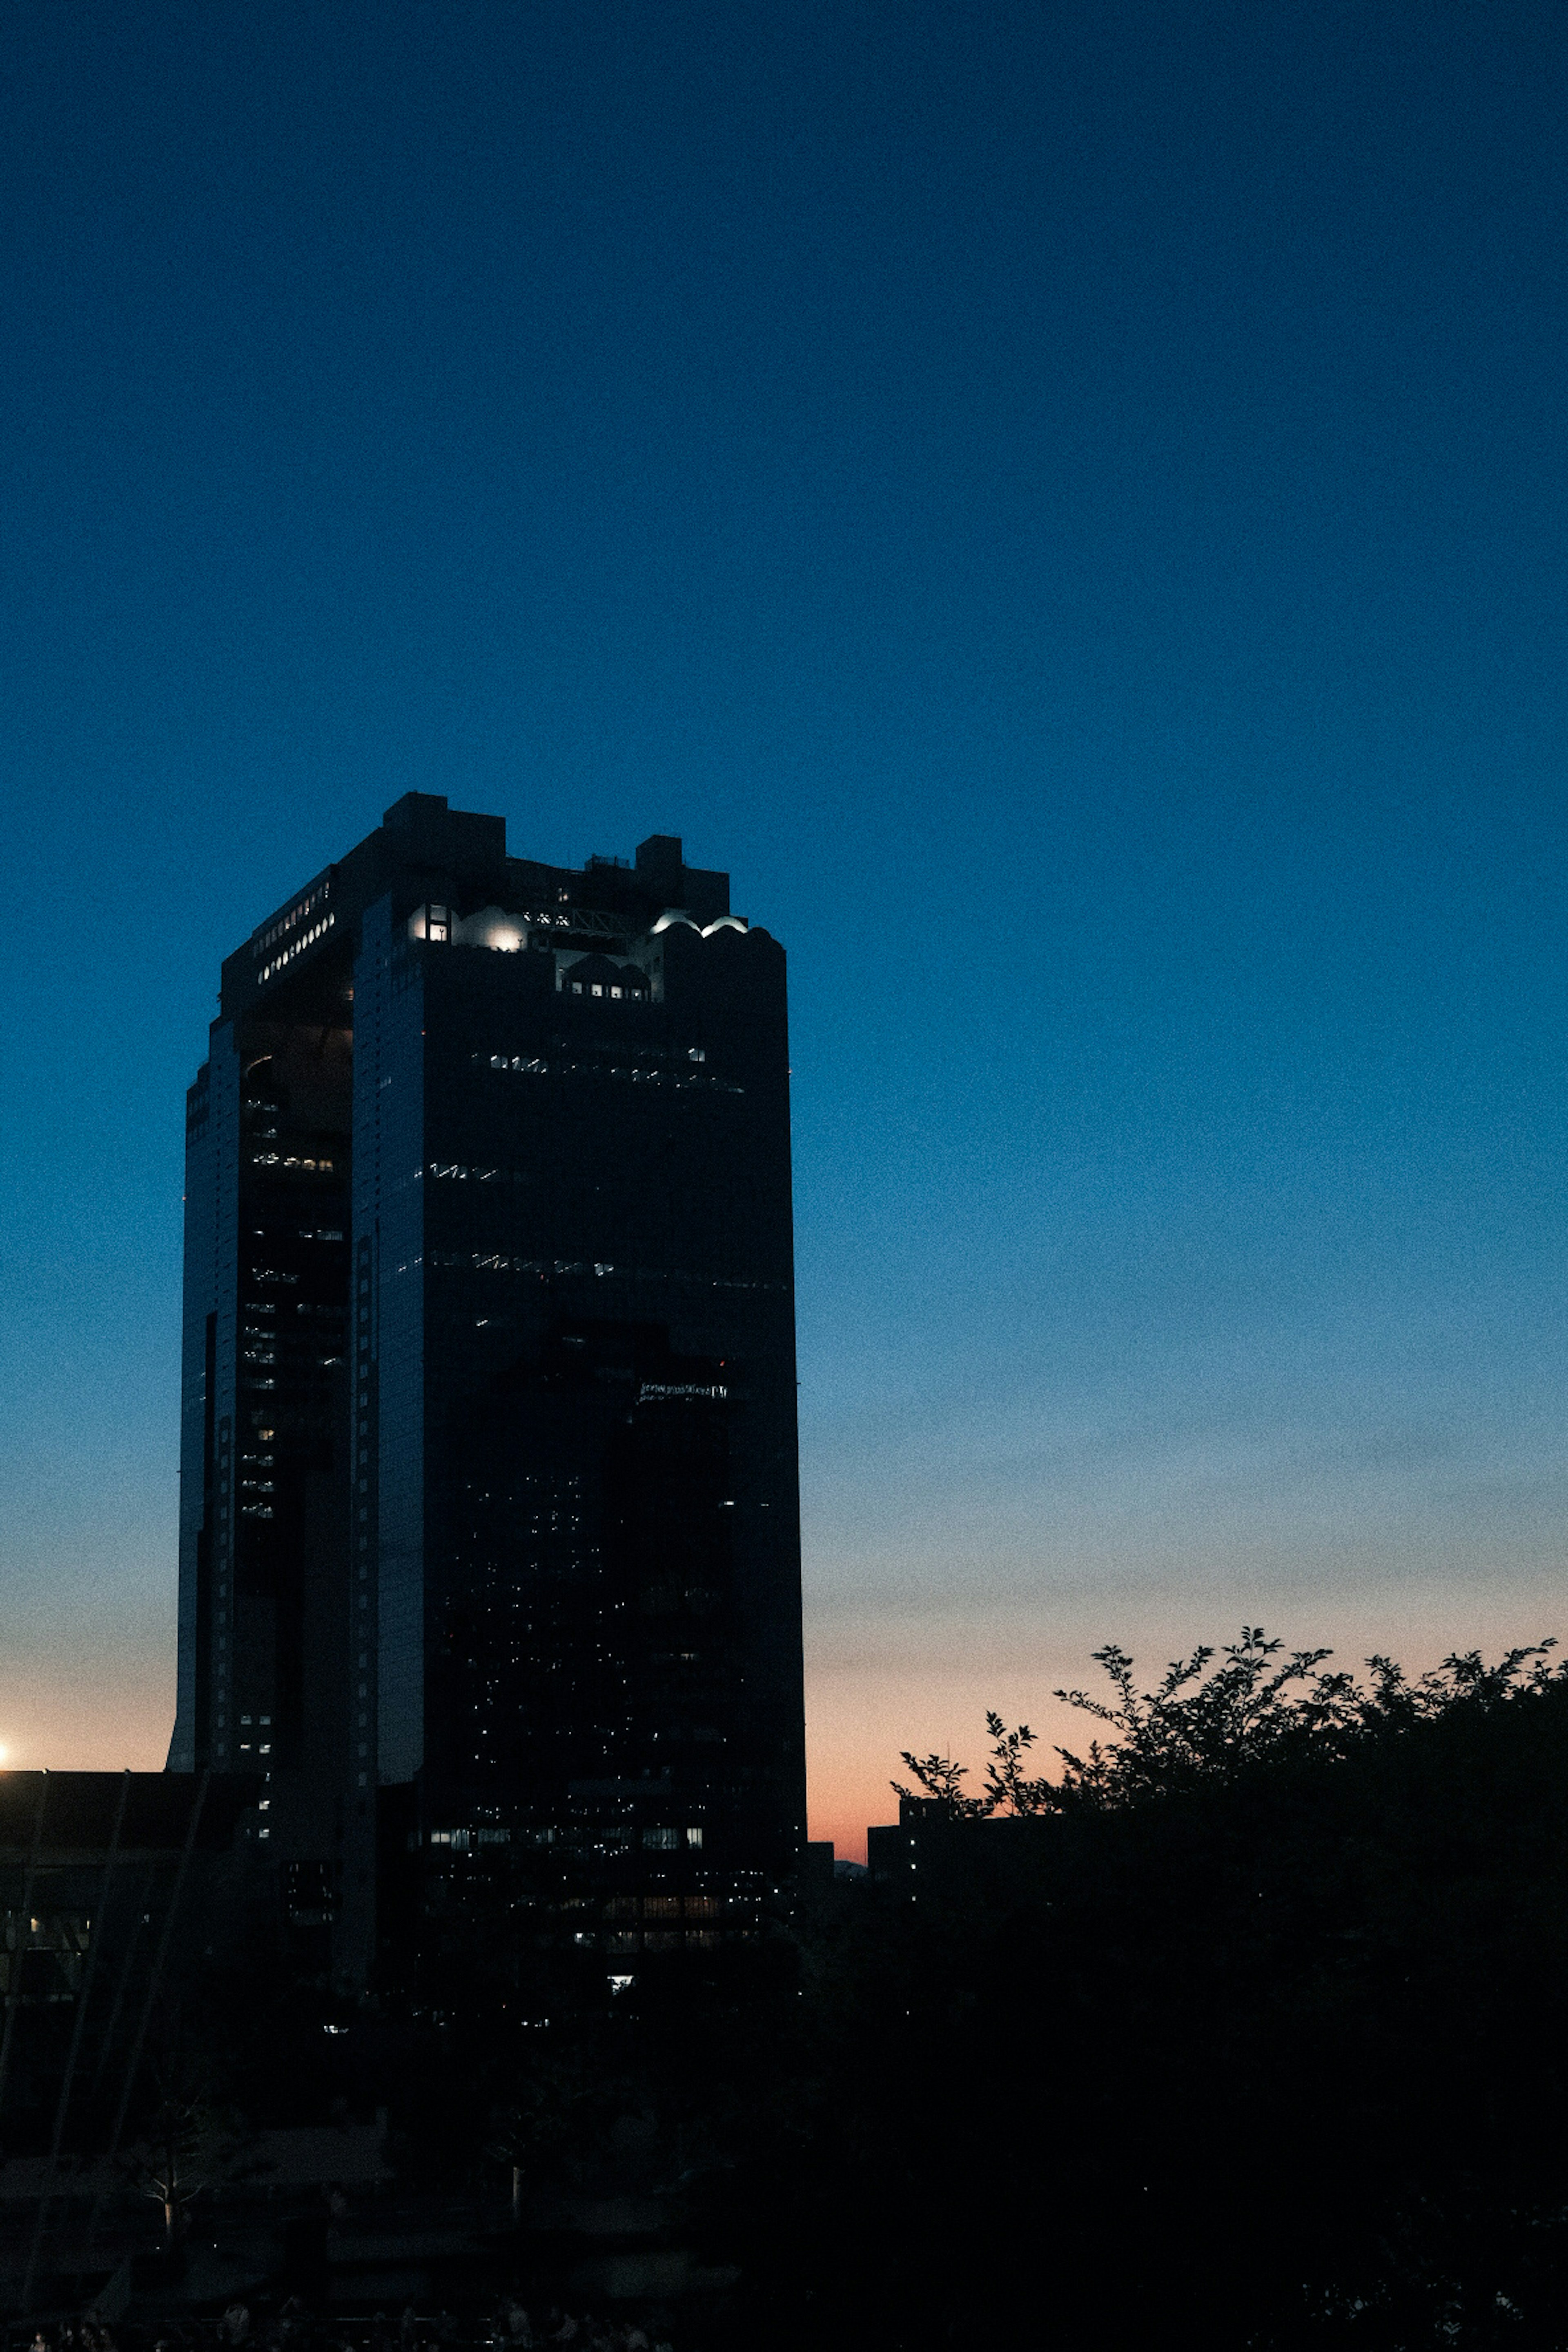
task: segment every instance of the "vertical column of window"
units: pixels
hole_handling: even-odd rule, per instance
[[[241,1129],[241,1070],[233,1025],[226,1023],[213,1031],[211,1059],[212,1131],[216,1210],[214,1247],[214,1289],[215,1324],[213,1417],[235,1419],[238,1412],[237,1389],[240,1318],[240,1232],[245,1190]]]
[[[217,1202],[209,1066],[205,1066],[187,1095],[184,1252],[176,1714],[167,1769],[188,1773],[209,1760],[210,1710],[204,1622],[210,1599],[214,1333]]]
[[[405,937],[394,936],[389,901],[366,912],[355,979],[355,1361],[367,1369],[363,1387],[374,1439],[371,1598],[365,1615],[376,1624],[374,1690],[375,1770],[383,1781],[406,1781],[422,1761],[424,1655],[424,1277],[422,1212],[424,995],[420,965]],[[369,1276],[359,1272],[361,1253],[368,1248]]]
[[[259,1731],[265,1727],[268,1758],[279,1689],[279,1556],[270,1540],[272,1510],[262,1503],[259,1480],[273,1476],[280,1430],[289,1443],[298,1425],[297,1400],[279,1393],[282,1372],[274,1318],[260,1317],[253,1270],[269,1222],[262,1208],[270,1180],[258,1143],[268,1139],[256,1107],[261,1088],[250,1051],[242,1053],[237,1034],[224,1083],[233,1093],[232,1129],[226,1113],[219,1148],[226,1153],[233,1136],[235,1217],[232,1268],[225,1255],[228,1235],[220,1231],[219,1302],[216,1355],[219,1410],[231,1412],[235,1434],[233,1487],[226,1553],[230,1618],[229,1754],[237,1769],[252,1773],[258,1769]],[[222,1179],[225,1201],[232,1195]]]
[[[216,1422],[214,1450],[213,1480],[214,1515],[208,1545],[212,1578],[211,1633],[212,1754],[215,1769],[228,1769],[233,1756],[232,1737],[234,1654],[233,1561],[237,1507],[232,1416],[225,1414]]]
[[[375,1785],[377,1653],[379,1642],[378,1427],[378,1386],[375,1350],[375,1233],[373,1229],[355,1234],[351,1331],[354,1413],[351,1490],[351,1585],[350,1593],[351,1721],[350,1733],[351,1784],[359,1790]]]
[[[382,1557],[379,1728],[382,1777],[399,1781],[413,1778],[424,1759],[426,1535],[425,1457],[426,1449],[424,1186],[424,992],[416,966],[389,973],[381,1081],[382,1204],[378,1226],[377,1280],[381,1461],[380,1495]]]
[[[207,1546],[213,1585],[213,1642],[208,1653],[212,1671],[213,1764],[219,1769],[233,1769],[235,1759],[232,1727],[236,1691],[235,1591],[237,1522],[234,1433],[240,1423],[239,1370],[245,1174],[241,1129],[242,1073],[233,1024],[224,1024],[211,1033],[211,1121],[216,1210],[214,1231],[214,1301],[210,1411],[215,1435],[216,1512]],[[218,1609],[224,1612],[224,1648],[216,1649]]]
[[[347,1337],[352,1379],[349,1624],[350,1700],[347,1751],[351,1789],[367,1790],[377,1784],[375,1724],[379,1635],[380,1551],[379,1521],[379,1398],[373,1312],[381,1180],[380,1095],[387,909],[384,904],[369,910],[363,923],[353,985],[354,1025],[351,1208],[351,1285]]]
[[[213,1640],[217,1554],[218,1446],[212,1412],[216,1340],[216,1311],[204,1318],[201,1386],[204,1406],[202,1416],[201,1524],[195,1535],[196,1601],[195,1753],[204,1766],[212,1764],[216,1686]],[[185,1499],[182,1492],[182,1519]]]

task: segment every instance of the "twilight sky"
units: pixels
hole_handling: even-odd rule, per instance
[[[1568,33],[1556,5],[933,0],[12,0],[1,67],[0,555],[7,868],[0,1734],[16,1763],[161,1765],[172,1711],[182,1113],[226,950],[411,786],[508,816],[513,850],[566,863],[674,830],[791,949],[813,1826],[854,1852],[904,1744],[973,1749],[986,1703],[1055,1728],[1048,1692],[1113,1636],[1149,1661],[1248,1621],[1357,1656],[1565,1633],[1563,846],[1568,642]]]

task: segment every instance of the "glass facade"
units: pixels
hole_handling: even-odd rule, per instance
[[[785,966],[778,943],[730,914],[727,877],[685,866],[678,841],[656,836],[636,860],[559,870],[507,856],[502,823],[409,794],[370,838],[272,917],[225,967],[223,1015],[189,1103],[179,1712],[170,1764],[269,1771],[268,1832],[280,1856],[321,1864],[317,1906],[349,1977],[374,1963],[373,1842],[381,1835],[382,1946],[461,1945],[465,1921],[500,1915],[621,1957],[742,1933],[757,1902],[793,1868],[805,1824]]]

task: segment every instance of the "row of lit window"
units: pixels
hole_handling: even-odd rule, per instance
[[[679,1047],[626,1045],[595,1047],[577,1045],[571,1047],[572,1058],[554,1066],[574,1071],[590,1068],[616,1076],[657,1074],[660,1066],[670,1061],[698,1065],[705,1063],[706,1050],[700,1046]],[[487,1057],[489,1068],[538,1074],[547,1071],[551,1065],[542,1057],[493,1055]],[[476,1053],[471,1058],[476,1066],[482,1065],[487,1058]],[[629,1052],[629,1062],[611,1059],[617,1054],[624,1055]],[[564,1036],[552,1041],[560,1047],[567,1045]]]
[[[456,1163],[429,1163],[427,1173],[435,1180],[443,1180],[528,1183],[535,1181],[529,1171],[496,1167],[471,1167]],[[416,1171],[416,1181],[421,1172]]]
[[[514,1832],[509,1827],[481,1827],[429,1831],[427,1843],[458,1851],[512,1843]],[[700,1825],[683,1828],[662,1827],[646,1828],[640,1833],[640,1845],[647,1851],[696,1850],[702,1848],[704,1832]],[[636,1832],[629,1825],[599,1825],[590,1833],[607,1843],[629,1844],[636,1841]],[[518,1832],[518,1842],[547,1846],[557,1843],[557,1831],[552,1827]],[[575,1824],[568,1836],[574,1843],[584,1834],[581,1827]]]
[[[311,1172],[333,1172],[334,1164],[331,1160],[266,1152],[252,1155],[250,1164],[257,1167],[278,1167]]]
[[[552,1063],[539,1057],[489,1055],[487,1066],[494,1071],[531,1075],[548,1075],[553,1069],[556,1074],[592,1075],[682,1090],[704,1089],[741,1096],[746,1088],[702,1070],[668,1071],[656,1067],[577,1060]],[[701,1049],[691,1049],[689,1057],[693,1064],[706,1060]]]
[[[397,1265],[398,1276],[426,1266],[455,1270],[467,1268],[531,1275],[541,1278],[593,1275],[601,1278],[617,1274],[623,1280],[642,1284],[670,1284],[693,1288],[782,1294],[790,1286],[780,1280],[710,1276],[679,1268],[626,1267],[611,1262],[525,1259],[497,1253],[458,1253],[431,1251]]]
[[[624,1922],[637,1919],[640,1915],[643,1919],[672,1920],[679,1917],[711,1919],[721,1916],[722,1906],[719,1899],[710,1895],[627,1895],[612,1896],[604,1906],[606,1920]]]
[[[643,1933],[622,1930],[607,1934],[604,1940],[605,1951],[612,1953],[650,1952],[685,1948],[711,1948],[718,1947],[722,1940],[721,1931],[710,1929],[652,1930]],[[591,1937],[580,1935],[574,1940],[579,1944],[591,1942]],[[617,1979],[611,1978],[612,1988],[617,1984]]]
[[[573,1059],[563,1066],[576,1068],[589,1065],[650,1066],[671,1063],[700,1063],[705,1060],[705,1048],[653,1043],[646,1039],[603,1044],[581,1039],[569,1042],[564,1034],[556,1034],[548,1041],[556,1050],[570,1051]],[[521,1069],[544,1068],[544,1063],[520,1055],[491,1057],[477,1051],[470,1055],[471,1066]]]
[[[602,1278],[617,1271],[612,1263],[518,1258],[497,1253],[473,1253],[428,1252],[424,1261],[434,1267],[512,1272],[547,1277],[552,1275],[563,1276],[593,1275]]]
[[[264,983],[302,953],[335,924],[335,914],[330,912],[258,971],[258,982]]]
[[[253,952],[259,955],[270,946],[294,929],[319,906],[324,903],[330,895],[331,881],[321,884],[260,935],[254,943]]]

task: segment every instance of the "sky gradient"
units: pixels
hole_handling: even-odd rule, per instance
[[[0,395],[6,1184],[0,1736],[16,1763],[161,1765],[172,1717],[182,1093],[204,1054],[220,956],[411,787],[507,815],[514,851],[567,864],[674,831],[790,949],[813,1823],[853,1853],[905,1745],[975,1750],[986,1703],[1054,1729],[1049,1694],[1110,1637],[1150,1661],[1259,1619],[1291,1640],[1409,1657],[1565,1632],[1563,775],[1568,694],[1568,41],[1559,9],[1517,5],[720,4],[16,5],[6,19]]]

